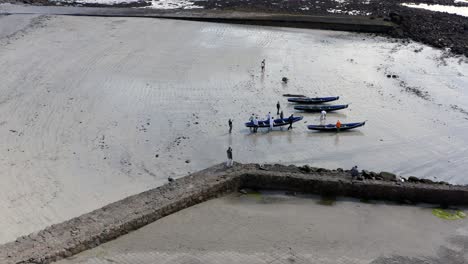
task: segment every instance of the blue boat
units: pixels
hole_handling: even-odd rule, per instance
[[[311,130],[317,130],[321,131],[334,132],[338,131],[336,124],[328,124],[326,125],[308,125],[307,128]],[[342,123],[340,128],[340,132],[341,131],[352,129],[363,126],[365,125],[366,121],[362,122],[352,123]]]
[[[289,125],[289,117],[281,119],[275,119],[274,122],[273,126],[275,127],[286,126],[284,125]],[[269,121],[268,120],[264,120],[262,121],[258,121],[258,127],[270,127]],[[297,122],[303,119],[303,116],[294,116],[293,119],[293,123]],[[251,127],[253,128],[254,126],[253,121],[252,121],[245,123],[245,126],[250,128]]]
[[[325,111],[329,112],[337,110],[344,109],[348,107],[348,104],[344,105],[300,105],[294,106],[294,109],[299,110],[310,112],[320,112],[324,110]]]
[[[335,96],[337,97],[317,97],[313,98],[309,97],[298,97],[288,98],[289,103],[290,102],[306,104],[317,104],[334,101],[339,99],[339,96]]]

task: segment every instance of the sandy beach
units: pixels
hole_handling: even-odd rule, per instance
[[[357,166],[361,169],[384,170],[407,176],[412,175],[467,185],[466,171],[468,167],[468,66],[466,57],[453,57],[442,51],[412,42],[404,44],[386,38],[354,33],[217,24],[151,19],[73,17],[58,16],[46,17],[10,15],[0,17],[0,70],[2,77],[0,84],[0,210],[0,243],[10,241],[18,237],[90,211],[130,195],[158,186],[167,181],[167,177],[177,177],[223,161],[227,146],[233,146],[235,161],[293,164],[332,168]],[[304,114],[304,121],[296,125],[293,131],[277,131],[252,134],[243,125],[252,112],[264,117],[280,101],[286,115],[294,112],[293,107],[280,95],[287,92],[318,96],[340,95],[340,103],[352,103],[348,109],[327,115],[328,122],[369,120],[364,128],[348,133],[324,134],[307,131],[306,124],[319,123],[317,114]],[[233,134],[228,134],[227,121],[230,117],[234,119]],[[259,62],[266,58],[266,71],[261,75]],[[285,85],[280,82],[284,75],[291,80]]]

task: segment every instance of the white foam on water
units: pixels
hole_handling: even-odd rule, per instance
[[[427,10],[439,12],[444,12],[458,15],[468,17],[468,7],[453,6],[441,5],[437,5],[419,4],[415,4],[403,3],[402,5],[407,7],[414,8],[426,9]]]

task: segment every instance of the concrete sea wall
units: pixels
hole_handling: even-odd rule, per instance
[[[13,242],[0,246],[0,263],[5,264],[34,263],[48,263],[68,257],[116,238],[168,215],[201,202],[244,188],[263,189],[275,189],[329,195],[339,195],[370,199],[380,199],[396,201],[421,202],[448,205],[457,205],[468,204],[468,186],[454,186],[443,183],[420,183],[415,177],[408,181],[403,181],[398,176],[388,173],[363,172],[357,179],[352,179],[349,171],[290,166],[247,164],[236,164],[232,169],[220,164],[176,180],[157,188],[135,195],[62,223],[51,226],[41,231],[19,238]]]
[[[249,12],[233,11],[205,10],[162,10],[146,9],[124,8],[101,8],[79,7],[53,6],[33,6],[5,5],[0,10],[0,14],[30,14],[53,15],[88,16],[111,17],[133,17],[156,18],[209,22],[239,24],[301,28],[306,28],[347,31],[377,33],[385,33],[395,28],[395,24],[389,21],[384,21],[383,18],[375,18],[371,19],[365,16],[329,15],[325,16],[315,15],[298,15],[274,13]]]

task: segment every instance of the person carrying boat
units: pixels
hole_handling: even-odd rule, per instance
[[[320,119],[323,120],[327,119],[326,118],[326,114],[327,114],[325,110],[322,110],[321,113]]]
[[[254,117],[254,115],[253,112],[249,119],[249,122],[253,123]],[[251,130],[249,131],[252,131],[252,127],[248,128]]]
[[[254,117],[253,122],[254,127],[253,128],[253,132],[256,133],[258,129],[258,117]]]
[[[279,115],[280,109],[280,102],[278,101],[276,105],[277,111],[277,115]]]
[[[294,116],[293,118],[293,114],[292,113],[288,119],[289,125],[289,126],[287,130],[294,128],[292,127]]]
[[[270,130],[273,130],[274,124],[274,117],[271,117],[269,124],[270,126]]]
[[[231,149],[230,145],[227,150],[227,159],[226,166],[228,167],[232,167],[233,163],[232,147]]]
[[[341,122],[338,120],[336,124],[337,132],[339,132],[341,127]]]
[[[271,112],[268,112],[267,117],[266,115],[266,120],[268,123],[271,118]]]
[[[229,133],[233,132],[232,131],[233,124],[231,119],[230,118],[228,122],[229,126]]]
[[[284,122],[283,117],[284,119],[284,115],[282,110],[280,113],[280,118],[282,122]]]

